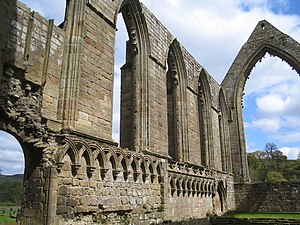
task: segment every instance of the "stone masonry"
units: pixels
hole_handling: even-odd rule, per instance
[[[300,212],[300,183],[284,183],[258,183],[249,185],[235,184],[236,207],[239,212]]]
[[[221,214],[236,208],[234,183],[249,183],[241,105],[243,90],[246,79],[256,62],[267,52],[285,60],[300,73],[300,49],[298,43],[265,21],[259,22],[252,35],[242,48],[221,85],[203,68],[139,0],[67,0],[65,21],[59,26],[55,26],[52,20],[47,20],[15,0],[0,0],[0,129],[10,133],[21,143],[25,158],[24,187],[21,214],[21,224],[46,225],[113,224],[154,224],[204,220],[208,215]],[[120,146],[112,140],[112,115],[114,52],[117,13],[122,13],[129,35],[126,52],[126,63],[122,66],[121,103],[121,129]]]

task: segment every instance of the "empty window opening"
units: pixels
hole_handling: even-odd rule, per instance
[[[10,175],[23,174],[24,172],[24,158],[23,151],[17,139],[8,133],[3,131],[0,131],[0,171],[2,175]]]
[[[20,212],[22,196],[23,194],[23,184],[24,162],[24,156],[23,151],[17,139],[8,133],[0,130],[0,191],[1,189],[0,197],[0,201],[2,205],[2,210],[5,210],[7,215],[17,217]]]
[[[113,103],[113,132],[112,136],[115,141],[119,143],[120,141],[120,119],[121,87],[121,67],[125,64],[126,46],[126,42],[128,39],[126,28],[123,17],[120,13],[118,16],[117,23],[117,28],[115,44],[115,54],[114,75],[114,82]]]
[[[299,75],[284,61],[277,57],[272,57],[268,54],[253,68],[245,87],[245,93],[243,97],[243,112],[247,151],[252,152],[264,149],[266,143],[275,143],[279,149],[290,159],[296,159],[299,151],[300,142],[297,136],[300,132],[300,114],[299,116],[300,105],[299,101],[300,95],[300,82]]]

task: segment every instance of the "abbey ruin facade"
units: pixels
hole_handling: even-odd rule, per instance
[[[266,21],[259,22],[249,39],[242,47],[222,83],[218,84],[214,79],[139,0],[67,0],[65,22],[59,27],[55,26],[52,20],[47,20],[21,3],[13,0],[1,0],[0,15],[0,128],[16,137],[23,148],[25,159],[24,186],[21,214],[21,224],[47,225],[112,224],[155,224],[204,218],[209,214],[220,214],[236,209],[234,183],[249,183],[241,103],[245,81],[256,62],[268,52],[285,60],[299,73],[300,69],[300,48],[297,42],[274,27]],[[112,111],[116,22],[118,13],[122,13],[127,29],[129,38],[126,51],[126,63],[122,66],[121,109],[121,128],[120,147],[112,140]]]

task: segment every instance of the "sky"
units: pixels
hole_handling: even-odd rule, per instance
[[[247,40],[259,21],[265,19],[300,43],[300,0],[203,0],[199,1],[191,0],[141,0],[150,10],[212,76],[220,83],[223,79],[231,64],[242,46]],[[264,149],[266,143],[275,143],[280,150],[291,159],[295,159],[300,151],[300,96],[300,79],[298,74],[289,67],[285,62],[278,58],[267,55],[253,69],[246,84],[243,102],[244,108],[243,112],[248,152]],[[21,147],[6,133],[0,131],[0,170],[5,174],[23,173],[24,163]],[[125,56],[124,44],[127,38],[126,32],[121,17],[119,17],[117,26],[118,28],[116,46],[115,71],[115,81],[116,94],[114,98],[114,116],[113,139],[118,140],[119,109],[118,96],[120,85],[119,69],[124,62]],[[22,2],[48,19],[53,19],[58,26],[64,19],[65,1],[59,0],[22,0]]]

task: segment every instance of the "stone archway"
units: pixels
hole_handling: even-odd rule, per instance
[[[226,192],[223,181],[220,181],[217,186],[217,187],[214,198],[214,210],[217,215],[219,215],[223,214],[226,210]]]
[[[208,78],[208,72],[203,68],[200,72],[198,83],[198,93],[199,91],[198,102],[199,106],[198,107],[199,111],[200,129],[201,153],[201,163],[206,167],[211,168],[215,168],[214,155],[214,148],[213,144],[212,135],[208,135],[213,131],[212,124],[211,112],[212,108],[212,100],[211,91]]]
[[[237,56],[224,79],[221,85],[225,92],[227,102],[229,109],[229,115],[230,139],[232,151],[233,167],[236,182],[248,182],[249,178],[246,153],[245,139],[242,110],[242,99],[244,88],[247,78],[255,64],[268,52],[271,55],[277,56],[287,62],[294,69],[300,74],[300,55],[299,44],[293,39],[280,31],[265,20],[259,22],[249,39],[243,46]]]
[[[167,62],[168,70],[166,75],[167,97],[168,123],[168,151],[173,160],[184,162],[185,161],[189,161],[189,153],[187,133],[188,133],[187,129],[188,123],[187,118],[182,115],[187,115],[187,95],[186,91],[187,81],[187,74],[185,66],[183,62],[183,58],[179,43],[175,38],[170,46]]]
[[[140,3],[137,0],[131,1],[124,0],[122,3],[119,10],[122,14],[126,26],[129,39],[126,45],[126,61],[121,70],[121,107],[120,111],[121,115],[120,132],[120,147],[127,148],[137,151],[143,151],[150,148],[148,140],[150,126],[148,106],[149,102],[149,90],[148,67],[149,41],[149,36]]]
[[[8,206],[10,206],[9,217],[15,217],[18,221],[20,217],[20,211],[23,199],[24,199],[24,189],[23,185],[24,171],[24,154],[23,149],[20,144],[18,140],[11,134],[0,129],[0,188],[1,192],[0,197],[1,207],[0,205],[1,211],[5,209],[8,217]]]

